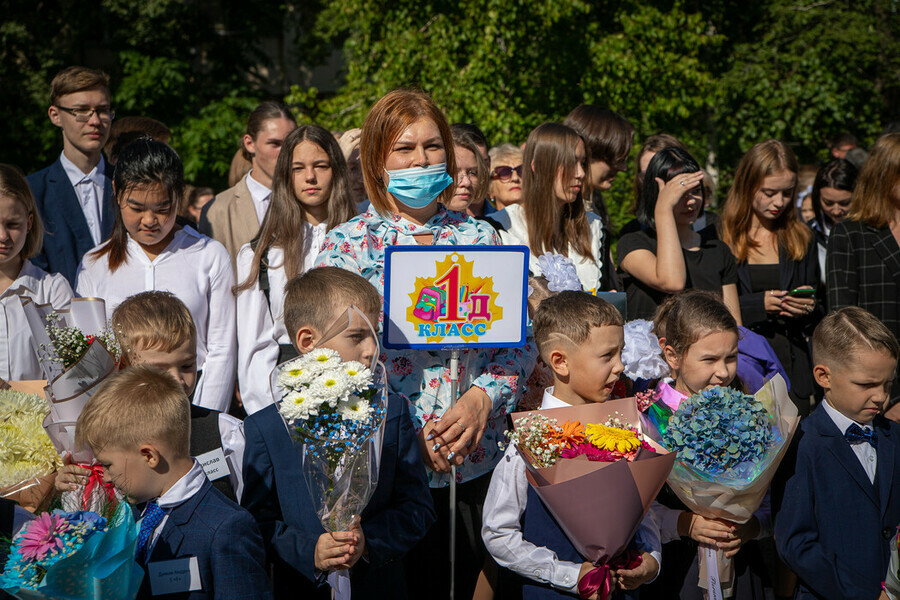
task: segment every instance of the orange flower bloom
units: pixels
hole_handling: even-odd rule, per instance
[[[586,441],[584,429],[579,421],[572,422],[567,420],[560,428],[558,427],[551,432],[551,441],[558,444],[560,450],[566,449]]]

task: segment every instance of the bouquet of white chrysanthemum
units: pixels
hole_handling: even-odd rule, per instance
[[[43,396],[11,390],[0,390],[0,497],[11,498],[23,506],[34,509],[38,508],[52,491],[54,474],[61,462],[54,446],[41,424],[49,411]]]
[[[281,392],[280,413],[287,423],[294,439],[302,448],[304,476],[323,525],[330,532],[347,530],[369,501],[377,483],[381,437],[379,433],[386,413],[386,404],[380,370],[378,380],[371,369],[356,361],[342,361],[338,353],[329,349],[318,349],[281,365],[278,372],[278,382]]]

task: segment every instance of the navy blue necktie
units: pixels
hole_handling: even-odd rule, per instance
[[[852,423],[846,431],[844,435],[848,442],[852,445],[863,443],[869,443],[873,448],[877,448],[877,441],[874,429],[864,429],[855,423]]]
[[[136,556],[138,560],[145,562],[150,556],[145,556],[147,547],[153,532],[163,519],[166,513],[154,500],[148,503],[141,520],[139,534],[136,549]]]

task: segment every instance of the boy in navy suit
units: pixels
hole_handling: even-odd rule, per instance
[[[134,503],[141,505],[136,560],[146,568],[138,599],[162,595],[172,599],[198,600],[215,599],[243,600],[272,598],[263,563],[264,549],[258,528],[251,515],[213,488],[202,467],[189,453],[190,417],[189,404],[181,385],[167,373],[148,366],[134,366],[110,377],[87,403],[77,422],[76,443],[90,448],[104,469],[104,481],[113,483]]]
[[[245,419],[246,448],[243,473],[246,488],[241,503],[258,519],[274,569],[273,580],[276,598],[332,598],[327,582],[331,571],[349,568],[353,598],[406,598],[402,558],[424,535],[436,519],[420,453],[406,403],[390,397],[384,424],[377,489],[361,516],[361,524],[350,531],[326,533],[312,503],[302,471],[302,457],[274,403]],[[374,331],[351,307],[355,307],[373,324],[377,323],[382,301],[376,289],[359,275],[334,267],[321,267],[290,280],[285,289],[284,316],[286,328],[292,333],[292,342],[301,354],[322,347],[337,351],[344,361],[355,360],[368,365],[377,357],[378,346]]]
[[[73,65],[61,71],[51,82],[49,118],[62,131],[63,150],[59,158],[50,166],[27,177],[46,231],[42,252],[32,259],[35,265],[51,273],[62,273],[74,288],[76,270],[86,252],[109,237],[114,220],[114,211],[111,180],[106,175],[106,167],[101,153],[109,135],[114,114],[110,104],[109,78],[104,72]]]
[[[776,517],[775,538],[780,556],[800,578],[796,598],[877,599],[890,557],[890,542],[900,521],[900,478],[893,473],[900,464],[900,427],[879,414],[889,396],[900,350],[897,339],[876,317],[859,307],[845,307],[826,316],[813,333],[814,378],[825,391],[825,401],[801,424],[795,471],[786,484],[782,508]]]

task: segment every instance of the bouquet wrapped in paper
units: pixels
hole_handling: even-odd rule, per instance
[[[784,380],[777,374],[753,396],[728,388],[715,387],[686,398],[675,408],[660,400],[652,403],[643,415],[647,432],[678,456],[668,480],[670,486],[679,498],[691,511],[704,517],[746,523],[760,506],[778,466],[786,452],[799,421],[797,409],[789,397]],[[710,598],[719,598],[732,595],[735,581],[733,560],[725,558],[724,552],[701,544],[700,550],[700,587],[706,589]]]
[[[326,532],[348,531],[357,524],[377,485],[384,423],[387,409],[386,389],[383,366],[375,360],[370,367],[356,361],[344,361],[335,350],[320,348],[277,366],[277,386],[280,391],[279,411],[301,452],[303,473],[313,504]],[[347,314],[323,335],[323,342],[362,321],[367,325],[373,338],[375,333],[367,318],[352,306]],[[349,589],[348,571],[339,571],[330,575],[329,580],[338,597],[344,597]]]
[[[45,506],[52,495],[56,469],[60,466],[61,462],[54,446],[41,424],[49,411],[42,392],[43,382],[11,382],[0,391],[0,498],[9,498],[28,510],[34,512]]]
[[[626,549],[670,472],[675,456],[643,434],[638,410],[632,398],[607,402],[512,414],[514,430],[509,437],[526,463],[526,478],[573,545],[585,559],[599,567],[587,577],[598,591],[611,590],[611,569],[633,564],[634,557],[628,556]]]
[[[120,353],[118,346],[106,323],[105,303],[102,299],[86,298],[73,299],[68,311],[55,311],[48,305],[37,305],[23,297],[22,304],[47,381],[43,389],[49,408],[49,413],[42,424],[59,453],[68,452],[78,465],[93,471],[83,492],[67,492],[63,494],[63,506],[68,510],[98,510],[113,499],[112,486],[102,483],[102,470],[92,465],[93,457],[89,450],[76,448],[74,441],[75,425],[83,407],[104,381],[117,370]]]
[[[65,598],[75,600],[128,600],[136,597],[144,572],[134,559],[139,529],[128,503],[119,503],[114,513],[107,518],[96,513],[83,511],[43,513],[23,526],[13,539],[10,554],[4,570],[0,577],[0,589],[22,600],[29,600]]]

